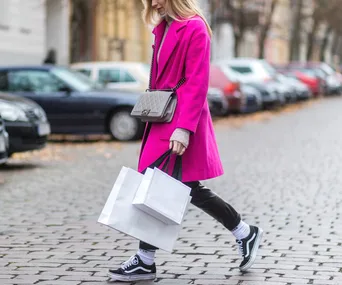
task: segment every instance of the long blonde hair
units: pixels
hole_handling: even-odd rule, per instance
[[[205,23],[208,29],[208,33],[212,36],[212,31],[209,24],[206,19],[198,4],[197,0],[166,0],[166,7],[167,15],[174,20],[178,21],[182,19],[187,19],[197,15],[201,17]],[[159,14],[152,7],[152,0],[141,0],[144,6],[143,15],[143,19],[146,24],[151,25],[157,25],[161,20]]]

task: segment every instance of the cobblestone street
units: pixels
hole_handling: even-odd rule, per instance
[[[215,122],[217,137],[226,174],[218,179],[204,182],[232,204],[240,212],[247,223],[260,225],[264,230],[264,238],[257,261],[249,273],[241,274],[238,269],[240,261],[234,239],[230,233],[204,213],[191,206],[186,218],[175,250],[172,255],[161,251],[157,253],[158,277],[155,284],[168,285],[196,284],[201,285],[249,285],[342,284],[342,120],[342,98],[329,98],[314,102],[292,112],[284,112],[258,120],[247,120],[242,124],[228,124],[229,118]],[[89,143],[68,143],[64,145],[52,141],[44,151],[45,157],[36,153],[20,155],[0,170],[0,272],[0,284],[37,284],[41,285],[118,284],[108,282],[107,269],[116,266],[134,253],[138,244],[136,240],[96,223],[99,215],[122,165],[135,168],[139,150],[139,143],[104,142]],[[144,285],[153,283],[139,283]]]

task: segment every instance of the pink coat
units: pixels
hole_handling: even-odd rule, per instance
[[[173,21],[170,27],[161,50],[158,65],[157,61],[157,55],[164,33],[166,22],[162,21],[153,31],[155,35],[155,56],[152,68],[152,89],[166,89],[175,87],[180,79],[185,75],[186,81],[177,91],[178,104],[173,119],[170,123],[153,123],[148,134],[145,130],[138,169],[141,173],[169,148],[169,140],[175,128],[184,128],[191,132],[189,145],[183,156],[182,164],[183,168],[182,181],[185,182],[205,180],[219,176],[223,174],[222,164],[220,159],[207,99],[207,94],[209,81],[210,59],[210,38],[205,23],[199,16],[183,21]],[[171,161],[171,167],[174,162],[174,157]]]

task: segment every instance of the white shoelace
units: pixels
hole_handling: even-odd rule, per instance
[[[244,257],[243,242],[241,240],[237,240],[239,254],[243,257]]]
[[[133,265],[137,265],[139,262],[136,256],[134,255],[132,256],[128,259],[128,260],[123,263],[122,263],[121,267],[124,271],[125,270],[131,266]]]

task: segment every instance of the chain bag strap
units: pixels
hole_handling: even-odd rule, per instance
[[[177,102],[176,90],[182,85],[184,84],[186,80],[185,77],[181,78],[180,80],[174,88],[162,90],[152,90],[152,74],[154,63],[155,52],[155,48],[153,48],[152,60],[151,65],[150,71],[149,88],[140,96],[131,113],[131,116],[141,119],[144,122],[149,122],[162,123],[171,122],[176,108]]]

